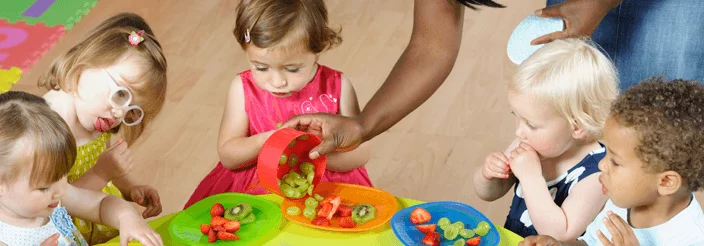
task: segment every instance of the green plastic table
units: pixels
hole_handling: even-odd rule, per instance
[[[307,227],[298,224],[294,222],[290,222],[283,218],[281,226],[276,230],[274,230],[265,236],[263,245],[289,246],[298,245],[352,245],[356,246],[361,245],[380,245],[401,246],[403,245],[395,236],[389,223],[373,230],[359,233],[346,233],[325,231]],[[149,222],[150,226],[161,235],[165,245],[183,245],[171,237],[168,227],[170,223],[179,212],[167,215]],[[495,225],[499,232],[501,240],[499,245],[504,246],[513,246],[518,244],[523,238],[512,232],[500,226]],[[399,210],[424,202],[411,199],[397,197]],[[272,194],[268,194],[260,196],[280,205],[283,200],[282,197]],[[103,245],[119,245],[119,237]],[[141,245],[137,243],[131,243],[128,245]]]

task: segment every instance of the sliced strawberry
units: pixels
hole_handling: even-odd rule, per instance
[[[338,221],[339,226],[343,228],[352,228],[356,227],[356,224],[351,217],[341,217]]]
[[[229,221],[223,225],[224,228],[226,232],[233,233],[240,229],[240,223],[237,221]]]
[[[205,235],[208,235],[209,230],[210,232],[211,226],[206,224],[201,224],[200,228],[202,233]]]
[[[426,234],[424,238],[422,239],[422,243],[426,245],[437,246],[441,245],[440,244],[440,235],[438,232],[434,232],[432,233]]]
[[[418,207],[413,210],[410,215],[410,219],[413,224],[421,224],[429,222],[431,220],[431,216],[429,212],[426,210],[422,208]]]
[[[347,217],[351,216],[353,209],[352,207],[343,204],[338,207],[336,215],[338,215],[341,217]]]
[[[430,233],[435,232],[436,228],[436,224],[427,224],[423,225],[417,225],[416,228],[420,231],[425,234],[429,234]]]
[[[481,241],[481,237],[477,236],[477,237],[470,239],[466,241],[466,245],[471,246],[477,246],[479,245]]]
[[[330,226],[330,222],[327,218],[323,217],[317,217],[311,221],[312,224],[322,226]]]
[[[322,201],[319,203],[322,205],[317,215],[320,217],[324,217],[328,219],[326,220],[331,220],[333,216],[337,211],[337,210],[341,203],[341,198],[338,196],[332,195],[327,197]]]
[[[212,217],[219,216],[223,216],[225,211],[225,210],[222,204],[218,203],[216,203],[211,207],[210,214]]]
[[[223,226],[216,226],[212,227],[213,230],[217,232],[223,231],[227,231],[226,230]]]
[[[211,230],[208,233],[208,242],[211,243],[216,242],[217,240],[216,234],[214,230],[213,229],[209,229]]]
[[[216,217],[212,217],[211,221],[211,225],[212,227],[221,226],[228,222],[228,220],[224,218],[219,216],[214,216]]]
[[[239,236],[235,235],[235,234],[223,231],[221,231],[217,233],[217,238],[220,240],[227,241],[238,240],[240,239]]]

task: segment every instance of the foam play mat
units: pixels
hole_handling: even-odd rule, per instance
[[[12,0],[0,2],[0,94],[7,91],[21,79],[22,73],[26,73],[32,66],[39,59],[76,23],[95,6],[98,0]]]

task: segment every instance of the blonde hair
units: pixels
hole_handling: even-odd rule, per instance
[[[328,27],[328,18],[326,6],[323,0],[290,0],[286,1],[276,0],[242,0],[237,8],[236,24],[233,33],[241,47],[245,50],[251,42],[259,48],[266,48],[273,47],[286,41],[306,44],[306,49],[316,54],[339,45],[342,41],[339,33]],[[248,42],[245,38],[246,34],[251,38]]]
[[[0,95],[0,127],[0,149],[0,180],[4,183],[15,181],[20,174],[25,173],[29,170],[30,179],[30,187],[41,187],[56,182],[67,175],[69,171],[74,164],[77,152],[75,140],[68,126],[62,118],[50,108],[43,98],[24,92],[11,91]],[[17,153],[34,153],[27,156],[21,156]],[[27,160],[32,161],[30,166],[25,165]]]
[[[80,77],[83,71],[87,69],[105,67],[113,65],[120,59],[129,54],[131,60],[135,58],[142,70],[138,78],[139,83],[129,83],[135,97],[140,99],[138,104],[144,111],[144,118],[140,124],[128,127],[120,131],[120,127],[114,129],[113,133],[120,132],[128,143],[133,143],[141,134],[144,127],[160,112],[165,100],[167,63],[160,44],[156,39],[153,32],[144,19],[138,15],[131,13],[120,13],[104,21],[98,26],[82,41],[54,61],[47,73],[40,77],[38,85],[50,90],[61,90],[68,92],[77,88]],[[135,46],[130,44],[128,37],[133,32],[138,32],[144,30],[144,41]]]
[[[597,49],[595,44],[587,39],[570,38],[551,42],[538,50],[520,65],[509,85],[509,89],[522,94],[529,93],[552,105],[557,112],[566,118],[572,127],[578,126],[586,131],[591,139],[601,139],[604,123],[608,117],[611,104],[618,94],[618,78],[616,69],[610,59]]]

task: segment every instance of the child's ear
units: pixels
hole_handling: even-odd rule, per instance
[[[585,139],[588,135],[588,134],[587,130],[586,130],[577,124],[573,122],[573,125],[572,138],[577,139]]]
[[[659,194],[664,196],[673,194],[677,192],[681,188],[683,184],[683,180],[681,176],[677,172],[671,171],[665,171],[658,175],[659,180],[658,189]]]

